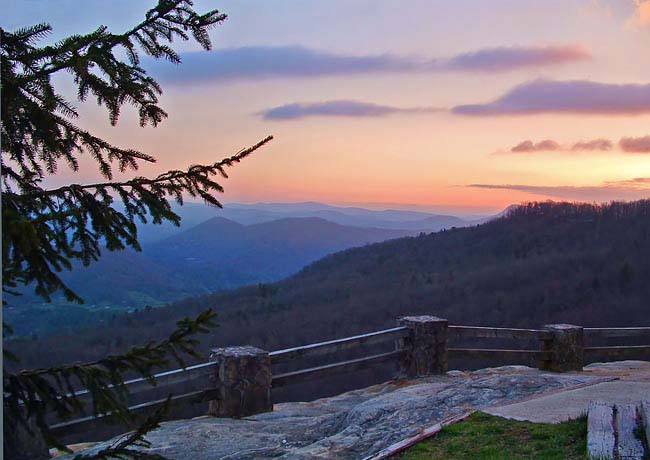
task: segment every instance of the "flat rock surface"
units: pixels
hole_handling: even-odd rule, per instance
[[[556,394],[580,387],[598,384],[613,377],[607,373],[591,372],[556,374],[521,366],[509,366],[470,372],[451,371],[445,375],[406,381],[395,381],[310,402],[277,404],[274,411],[239,420],[204,417],[165,423],[158,429],[148,434],[147,438],[152,444],[151,450],[171,459],[215,460],[220,459],[236,460],[274,458],[285,459],[361,459],[406,438],[416,435],[419,431],[447,418],[472,410],[508,404],[551,393]],[[81,452],[86,453],[95,452],[108,444],[102,443]]]
[[[491,414],[514,419],[543,423],[557,423],[586,414],[590,401],[601,401],[613,404],[636,404],[650,395],[650,362],[640,361],[622,361],[611,363],[599,363],[586,366],[583,374],[616,380],[601,383],[584,387],[541,396],[530,400],[488,409],[485,411]]]

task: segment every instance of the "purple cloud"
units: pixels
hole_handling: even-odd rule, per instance
[[[377,73],[433,72],[450,71],[475,72],[501,72],[520,68],[545,66],[583,59],[590,57],[585,50],[575,44],[562,46],[532,47],[489,48],[454,56],[448,59],[425,59],[416,57],[385,54],[353,56],[315,50],[297,46],[256,46],[220,49],[209,52],[189,52],[181,54],[183,65],[179,68],[159,60],[145,59],[145,66],[155,76],[172,83],[176,82],[251,79],[276,78],[281,77],[296,78]]]
[[[622,151],[629,153],[650,153],[650,136],[633,138],[635,137],[625,137],[621,138],[619,142],[619,146]]]
[[[430,107],[424,107],[402,108],[350,100],[334,100],[312,103],[296,103],[288,104],[272,108],[261,112],[263,118],[269,120],[287,120],[298,119],[313,116],[335,116],[358,117],[378,117],[401,113],[427,113],[440,111],[441,109]]]
[[[585,141],[581,141],[574,143],[570,150],[574,151],[608,151],[612,149],[613,145],[612,141],[602,138],[598,138],[600,139],[596,139]]]
[[[510,149],[509,152],[514,153],[530,153],[556,151],[574,152],[585,151],[608,151],[612,149],[613,145],[612,141],[602,138],[580,141],[568,145],[563,145],[556,141],[549,139],[543,140],[535,143],[531,140],[524,140]]]
[[[511,190],[549,197],[583,201],[597,201],[602,202],[616,200],[635,200],[639,199],[650,198],[650,178],[637,178],[628,180],[606,182],[601,185],[593,186],[544,186],[513,184],[471,184],[467,186],[473,188],[506,190]]]
[[[182,55],[183,66],[178,70],[160,61],[152,62],[150,67],[163,78],[181,81],[192,79],[201,81],[268,78],[275,77],[309,77],[387,72],[398,72],[421,71],[429,65],[427,61],[387,54],[380,55],[348,56],[294,46],[277,47],[254,46],[214,50],[210,53],[200,52],[189,52]]]
[[[650,188],[650,177],[637,177],[639,178],[627,179],[629,180],[610,181],[606,182],[607,185],[614,186],[627,186],[637,188]]]
[[[524,83],[514,88],[492,102],[481,104],[461,105],[453,108],[452,112],[457,114],[478,116],[497,115],[512,115],[550,113],[612,114],[633,114],[650,113],[650,84],[614,84],[594,82],[585,80],[557,81],[539,79]]]
[[[553,151],[558,150],[561,148],[560,144],[555,141],[549,139],[534,143],[530,140],[523,141],[510,149],[511,152],[516,153],[526,153],[544,151]]]
[[[560,46],[516,47],[505,47],[489,48],[472,52],[460,54],[448,60],[445,67],[454,70],[490,72],[500,72],[525,67],[535,67],[553,65],[587,59],[591,57],[590,53],[583,47],[579,45],[562,45]]]

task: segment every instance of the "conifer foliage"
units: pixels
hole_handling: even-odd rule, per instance
[[[224,191],[217,178],[227,178],[227,170],[271,140],[270,136],[231,156],[207,165],[193,165],[184,170],[173,170],[152,178],[138,176],[121,182],[113,180],[115,169],[121,172],[136,171],[140,164],[155,162],[155,157],[137,150],[116,146],[79,127],[75,122],[78,117],[77,108],[57,91],[53,79],[57,74],[69,74],[74,82],[80,103],[93,99],[107,110],[110,124],[117,124],[122,106],[131,105],[137,110],[140,125],[155,127],[168,116],[158,102],[163,90],[141,65],[140,54],[178,64],[182,59],[172,47],[174,40],[194,40],[206,50],[212,49],[208,29],[226,20],[226,16],[215,9],[202,14],[196,13],[191,0],[159,0],[157,5],[145,13],[145,19],[127,32],[116,34],[103,25],[89,34],[73,35],[53,44],[39,45],[52,29],[48,24],[40,24],[11,32],[0,29],[2,145],[2,270],[3,292],[12,294],[19,285],[33,286],[37,294],[48,300],[53,293],[61,291],[68,300],[82,302],[81,298],[64,284],[57,274],[77,261],[87,264],[99,258],[102,245],[108,250],[139,249],[136,221],[160,223],[165,220],[178,224],[181,218],[171,210],[170,199],[182,204],[184,196],[196,197],[216,206],[221,206],[214,194]],[[207,310],[195,319],[183,319],[167,339],[135,348],[120,356],[110,356],[95,362],[4,375],[5,435],[7,426],[40,431],[50,446],[62,447],[48,430],[45,413],[54,412],[64,419],[79,413],[82,405],[71,390],[81,387],[88,388],[93,400],[92,412],[98,414],[111,412],[129,420],[123,374],[131,372],[150,378],[155,370],[169,363],[169,354],[181,365],[187,356],[195,355],[193,335],[207,331],[212,324],[213,312]],[[43,182],[63,165],[77,172],[81,155],[88,155],[95,161],[104,180],[93,184],[70,184],[49,190]],[[130,446],[144,446],[144,434],[158,423],[153,417],[103,455],[124,458],[146,458]]]

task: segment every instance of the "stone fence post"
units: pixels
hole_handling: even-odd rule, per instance
[[[269,352],[251,346],[234,346],[236,347],[216,348],[211,350],[210,360],[217,364],[212,378],[217,390],[216,398],[210,401],[208,414],[218,417],[242,417],[258,413],[272,411],[273,407],[271,399],[271,382],[272,378]]]
[[[399,362],[399,376],[409,378],[446,373],[448,364],[447,355],[447,334],[448,320],[425,315],[423,316],[411,316],[399,318],[397,323],[401,326],[406,326],[409,330],[409,335],[403,339],[403,345],[404,353]]]
[[[583,327],[567,324],[552,324],[543,326],[544,330],[550,333],[550,338],[543,341],[542,351],[549,353],[548,359],[540,361],[539,369],[557,372],[582,371],[584,363],[584,342]]]

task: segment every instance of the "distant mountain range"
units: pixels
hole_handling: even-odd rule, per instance
[[[71,271],[62,273],[62,279],[92,307],[134,308],[161,304],[181,298],[252,283],[276,281],[297,272],[306,265],[328,254],[352,247],[359,246],[408,235],[410,231],[344,226],[319,218],[287,218],[249,225],[245,225],[220,217],[213,217],[197,225],[156,242],[145,244],[142,253],[130,250],[103,253],[100,260],[87,267],[77,266]],[[42,305],[43,301],[27,292],[24,296],[10,300],[14,305]],[[66,303],[60,298],[55,303]]]
[[[344,226],[319,218],[285,218],[246,226],[221,217],[215,217],[181,233],[149,246],[144,252],[159,263],[168,266],[174,266],[182,270],[185,276],[199,282],[209,290],[258,282],[274,281],[289,276],[308,264],[328,254],[349,248],[400,237],[407,235],[409,231]]]
[[[486,221],[490,217],[476,218],[464,218],[448,215],[442,215],[418,211],[398,210],[374,210],[357,207],[342,207],[313,202],[301,203],[262,203],[248,204],[228,203],[221,209],[198,203],[187,203],[181,207],[175,207],[175,211],[182,217],[181,228],[170,224],[156,225],[148,224],[139,226],[140,239],[145,243],[157,241],[178,233],[214,217],[222,217],[245,225],[256,224],[289,218],[321,218],[337,224],[356,227],[404,230],[416,233],[421,232],[433,232],[448,228],[475,225]]]
[[[416,211],[394,210],[372,210],[355,207],[339,207],[313,202],[289,203],[228,204],[223,210],[195,202],[174,208],[182,219],[180,228],[168,223],[162,225],[142,224],[137,228],[143,248],[142,253],[130,250],[111,252],[105,250],[99,260],[86,267],[76,264],[71,272],[63,271],[60,277],[86,301],[83,307],[76,306],[55,295],[52,303],[46,303],[27,288],[21,297],[8,299],[10,304],[6,311],[18,333],[32,332],[43,333],[93,321],[93,315],[101,311],[106,314],[150,306],[159,306],[175,300],[255,283],[278,281],[295,273],[307,265],[327,255],[346,249],[405,236],[434,232],[445,228],[469,226],[480,222]]]

